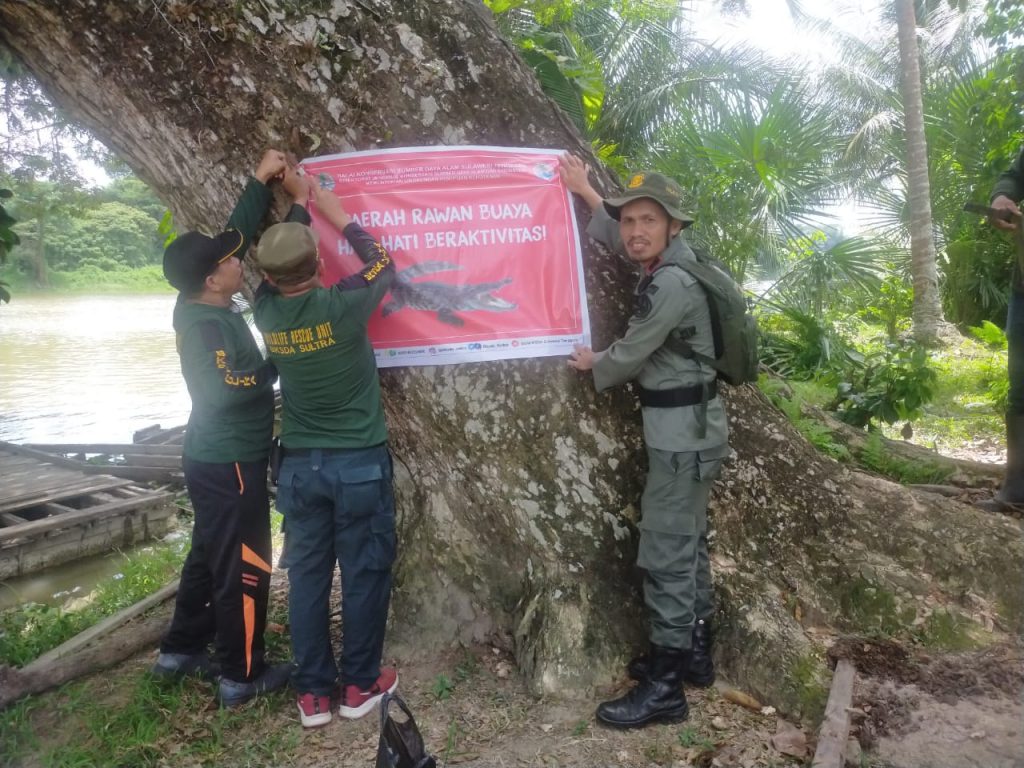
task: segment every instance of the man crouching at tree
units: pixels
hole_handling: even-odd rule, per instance
[[[714,682],[711,648],[712,591],[707,546],[707,507],[710,489],[729,451],[727,418],[716,388],[715,371],[667,344],[671,332],[679,331],[697,354],[715,357],[708,302],[697,280],[678,265],[696,256],[678,234],[694,220],[680,209],[682,191],[675,182],[657,173],[634,174],[623,197],[604,201],[589,183],[587,167],[577,157],[563,156],[559,171],[568,188],[592,207],[593,215],[587,234],[609,247],[623,252],[644,271],[635,292],[636,304],[625,335],[600,353],[578,345],[568,363],[578,371],[592,371],[598,391],[634,380],[639,386],[649,467],[642,500],[638,565],[646,570],[644,596],[650,620],[650,652],[630,661],[629,673],[639,684],[622,697],[599,705],[596,715],[600,723],[629,728],[656,722],[680,722],[688,716],[688,706],[682,687],[684,681],[704,688]]]
[[[303,223],[280,223],[265,231],[255,258],[266,279],[257,292],[254,310],[256,323],[280,373],[283,408],[280,437],[285,452],[279,475],[277,506],[284,516],[288,543],[290,628],[297,667],[292,679],[303,727],[325,726],[332,718],[332,695],[340,698],[339,716],[361,718],[398,684],[396,670],[380,667],[391,586],[391,569],[396,550],[391,461],[374,353],[367,335],[367,322],[391,284],[395,270],[389,254],[345,212],[337,196],[311,185],[316,210],[345,236],[366,267],[331,288],[324,288],[315,232]],[[337,562],[341,570],[343,635],[340,676],[330,637],[329,602]]]
[[[216,700],[227,708],[288,684],[290,664],[268,666],[264,660],[264,637],[272,561],[267,469],[273,425],[275,369],[263,358],[245,320],[231,298],[242,289],[243,275],[241,261],[271,203],[270,180],[286,174],[285,156],[272,149],[265,154],[228,220],[228,229],[212,238],[195,231],[178,236],[165,251],[162,268],[167,279],[180,293],[172,315],[182,370],[192,402],[183,450],[184,477],[195,514],[191,549],[183,566],[173,619],[151,673],[161,678],[176,678],[194,672],[214,677],[205,647],[214,639],[220,671]]]

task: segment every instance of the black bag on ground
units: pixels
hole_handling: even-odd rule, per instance
[[[436,759],[426,752],[423,740],[411,711],[402,699],[397,694],[385,694],[380,703],[380,714],[381,722],[376,764],[376,768],[436,768]],[[393,702],[408,718],[402,722],[390,717],[389,708]]]

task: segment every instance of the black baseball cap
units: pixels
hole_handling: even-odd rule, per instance
[[[231,229],[211,237],[196,231],[186,233],[176,238],[165,250],[163,258],[163,272],[165,277],[172,286],[182,292],[192,292],[201,288],[206,277],[212,273],[220,263],[233,256],[241,258],[245,241],[243,234],[236,229]]]

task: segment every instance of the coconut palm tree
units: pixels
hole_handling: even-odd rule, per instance
[[[932,344],[938,340],[939,325],[944,321],[938,287],[938,276],[932,226],[927,143],[924,126],[924,112],[922,98],[922,82],[917,41],[917,23],[913,0],[895,0],[900,59],[900,91],[904,108],[905,158],[911,242],[911,269],[914,291],[912,312],[913,332],[917,342]]]

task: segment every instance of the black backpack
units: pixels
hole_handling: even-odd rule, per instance
[[[682,263],[672,263],[665,267],[678,267],[696,279],[704,290],[708,301],[715,354],[714,358],[697,353],[687,340],[694,332],[693,328],[672,330],[665,344],[687,357],[695,359],[712,367],[718,372],[718,377],[733,386],[758,380],[758,330],[756,320],[749,311],[745,294],[724,264],[698,249],[693,249],[697,261],[686,260]]]

